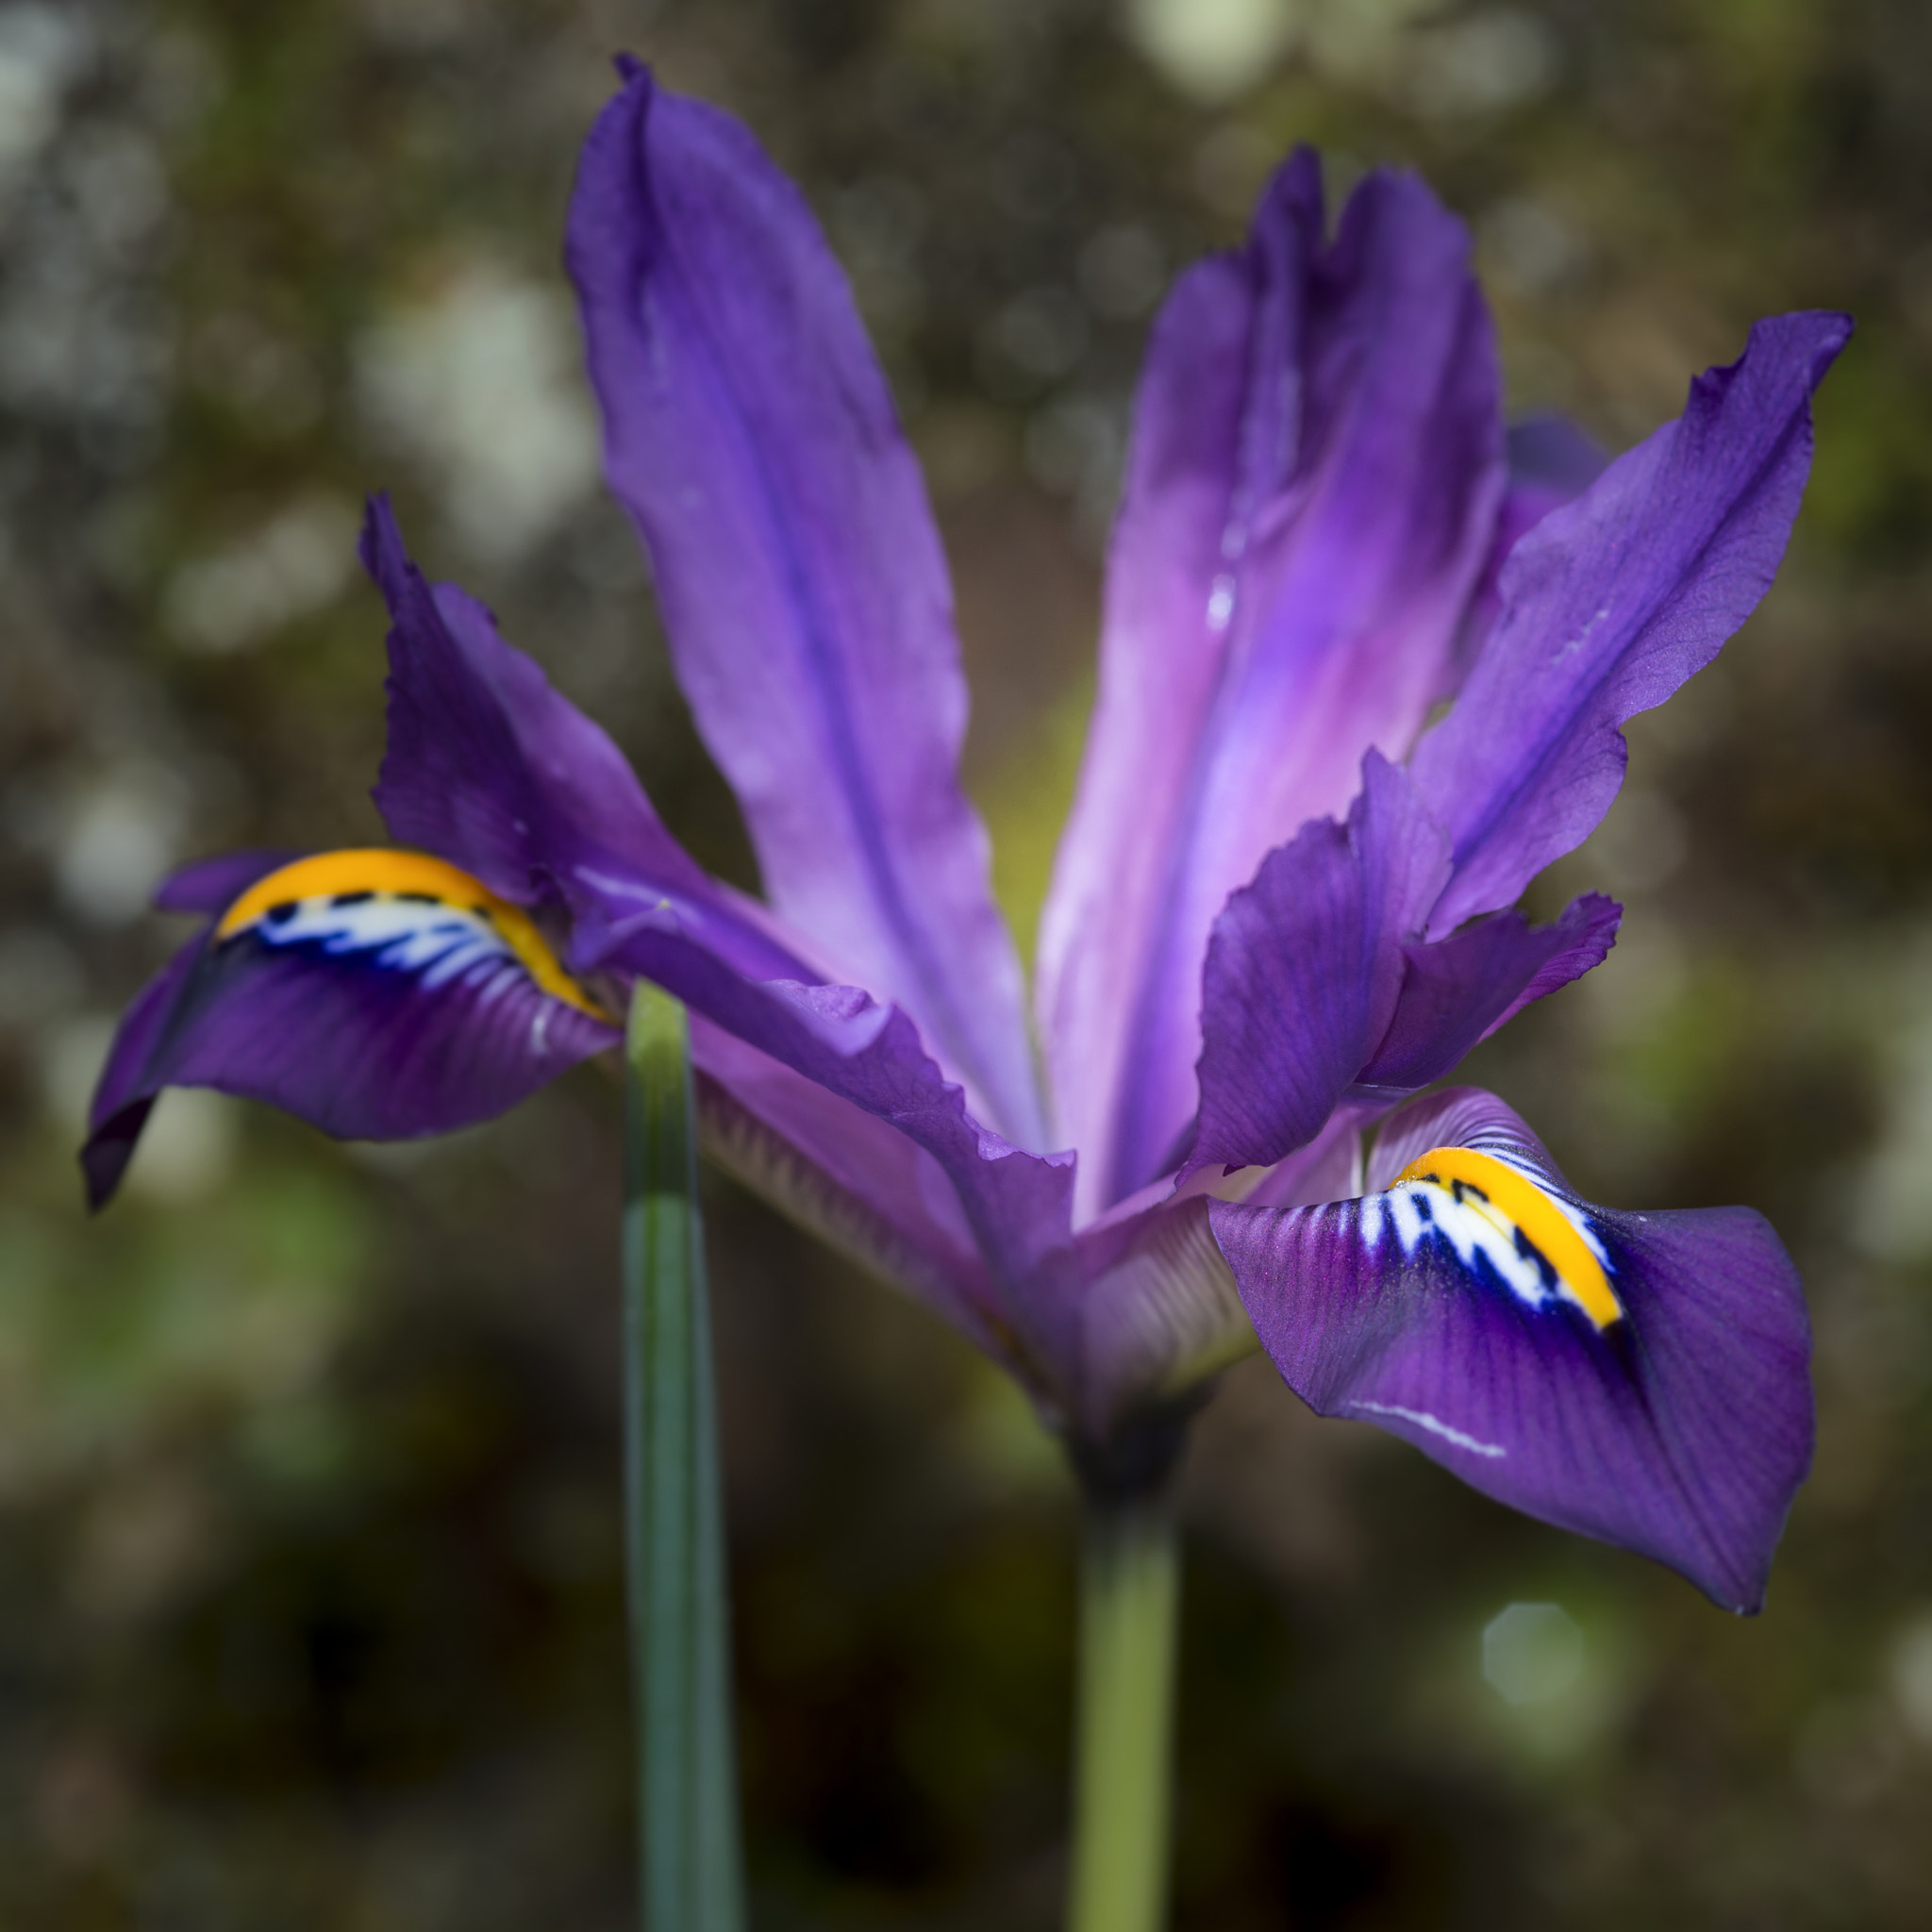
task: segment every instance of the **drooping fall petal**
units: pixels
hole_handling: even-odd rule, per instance
[[[184,866],[166,877],[155,891],[153,903],[157,910],[215,917],[259,879],[305,856],[299,852],[280,850],[244,850],[214,856]]]
[[[1262,1343],[1290,1385],[1321,1414],[1366,1420],[1405,1438],[1483,1492],[1546,1521],[1641,1552],[1679,1570],[1720,1604],[1743,1612],[1760,1607],[1769,1565],[1794,1492],[1809,1467],[1813,1436],[1807,1316],[1794,1269],[1768,1224],[1747,1208],[1631,1214],[1583,1202],[1521,1120],[1494,1097],[1466,1088],[1430,1096],[1393,1117],[1375,1148],[1362,1197],[1282,1211],[1217,1202],[1211,1223]]]
[[[341,1138],[395,1140],[439,1133],[491,1117],[621,1036],[613,1018],[568,974],[526,914],[452,865],[421,855],[375,849],[325,854],[268,873],[233,896],[211,929],[179,952],[125,1015],[94,1100],[83,1161],[92,1205],[102,1206],[118,1186],[155,1099],[165,1086],[203,1086],[277,1106]]]

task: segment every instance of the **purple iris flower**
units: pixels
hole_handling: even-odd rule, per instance
[[[988,840],[956,775],[967,708],[945,566],[921,479],[839,270],[802,198],[736,122],[631,70],[586,145],[568,233],[613,487],[642,534],[679,681],[750,825],[769,903],[711,880],[666,832],[623,758],[458,588],[425,582],[378,499],[363,555],[390,607],[389,749],[375,794],[397,849],[213,860],[171,880],[161,903],[210,920],[129,1009],[103,1077],[83,1163],[96,1202],[111,1193],[162,1086],[202,1084],[276,1104],[341,1137],[423,1136],[491,1116],[618,1037],[626,984],[643,975],[691,1008],[702,1125],[712,1156],[841,1249],[931,1305],[1019,1378],[1094,1482],[1151,1480],[1210,1376],[1258,1341],[1316,1410],[1376,1423],[1505,1503],[1673,1564],[1723,1605],[1753,1609],[1812,1442],[1807,1321],[1795,1272],[1767,1223],[1748,1209],[1629,1214],[1584,1202],[1512,1111],[1473,1089],[1422,1093],[1514,1013],[1605,958],[1621,908],[1592,894],[1541,927],[1513,909],[1530,879],[1598,824],[1623,778],[1622,724],[1707,664],[1765,592],[1786,543],[1810,458],[1809,396],[1850,329],[1833,313],[1760,322],[1740,359],[1695,381],[1684,414],[1608,466],[1555,425],[1505,438],[1492,333],[1461,226],[1412,175],[1371,174],[1327,233],[1318,162],[1297,154],[1262,195],[1247,244],[1184,275],[1154,327],[1108,580],[1098,708],[1042,924],[1030,1034],[1020,962],[988,889]]]

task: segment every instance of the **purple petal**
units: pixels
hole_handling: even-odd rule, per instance
[[[393,838],[442,856],[514,904],[589,898],[601,907],[611,893],[628,894],[757,978],[820,977],[773,928],[769,916],[709,878],[665,830],[623,756],[604,732],[553,690],[539,666],[498,636],[489,611],[452,584],[430,587],[408,557],[386,498],[372,500],[363,540],[364,561],[390,606],[389,743],[375,797]]]
[[[1850,333],[1846,317],[1813,312],[1757,323],[1743,358],[1695,381],[1685,414],[1613,463],[1581,498],[1547,517],[1517,545],[1502,579],[1505,611],[1451,713],[1418,744],[1411,766],[1419,790],[1454,838],[1457,874],[1431,920],[1431,935],[1441,936],[1474,915],[1511,904],[1540,869],[1581,841],[1601,819],[1622,781],[1626,751],[1619,726],[1633,714],[1660,703],[1714,656],[1763,596],[1783,554],[1810,461],[1809,397]]]
[[[605,414],[608,476],[645,539],[677,673],[706,741],[740,797],[773,904],[857,978],[905,1008],[1012,1136],[1036,1146],[1042,1137],[1024,1029],[1018,959],[990,894],[987,837],[957,781],[967,707],[944,562],[920,476],[841,274],[802,198],[735,120],[662,90],[640,71],[604,113],[583,152],[567,252],[582,302],[591,374]]]
[[[1545,1520],[1650,1556],[1680,1571],[1723,1606],[1756,1610],[1791,1498],[1809,1467],[1813,1432],[1807,1318],[1795,1271],[1767,1223],[1746,1208],[1638,1214],[1602,1209],[1579,1199],[1521,1121],[1491,1095],[1464,1089],[1428,1097],[1393,1119],[1371,1164],[1369,1196],[1286,1212],[1217,1202],[1211,1222],[1262,1342],[1291,1387],[1320,1413],[1364,1419],[1405,1438],[1482,1491]],[[1462,1164],[1423,1158],[1440,1149],[1474,1149]]]
[[[1083,1288],[1083,1423],[1091,1440],[1103,1441],[1132,1412],[1173,1400],[1257,1346],[1254,1331],[1207,1216],[1212,1194],[1239,1189],[1239,1199],[1285,1206],[1329,1199],[1356,1185],[1360,1145],[1357,1119],[1344,1110],[1314,1143],[1271,1170],[1224,1180],[1198,1175],[1178,1191],[1163,1181],[1145,1191],[1154,1198],[1124,1203],[1078,1234],[1076,1244]]]
[[[1400,772],[1373,751],[1363,764],[1363,785],[1345,825],[1316,820],[1265,859],[1252,885],[1233,896],[1214,928],[1203,979],[1199,1129],[1189,1165],[1268,1166],[1314,1138],[1391,1026],[1408,966],[1403,943],[1417,934],[1448,874],[1448,845]]]
[[[1498,517],[1489,560],[1472,605],[1466,633],[1471,660],[1492,629],[1502,608],[1500,575],[1517,542],[1550,512],[1574,500],[1592,484],[1609,460],[1600,445],[1582,429],[1558,415],[1542,415],[1511,425],[1507,436],[1508,485]]]
[[[95,1096],[82,1161],[92,1206],[101,1207],[119,1184],[155,1096],[167,1085],[209,1087],[275,1105],[338,1137],[391,1141],[438,1133],[496,1115],[580,1059],[619,1041],[619,1029],[568,977],[518,909],[439,862],[384,852],[322,855],[259,879],[211,931],[183,949],[133,1004],[119,1031]]]
[[[432,592],[407,560],[381,505],[369,526],[372,567],[391,601],[391,741],[377,800],[394,825],[469,863],[508,897],[513,890],[569,921],[568,964],[579,976],[650,977],[756,1057],[716,1055],[711,1071],[722,1086],[766,1058],[824,1089],[832,1115],[842,1102],[896,1130],[935,1162],[983,1259],[949,1310],[970,1329],[965,1310],[991,1280],[993,1306],[972,1307],[972,1320],[1044,1401],[1060,1400],[1077,1374],[1078,1350],[1069,1224],[1071,1157],[1044,1160],[985,1130],[927,1052],[908,1015],[855,988],[825,984],[767,915],[710,881],[668,837],[609,741],[551,691],[538,668],[497,636],[485,611],[447,585]],[[787,1119],[808,1162],[825,1153],[809,1137],[824,1129],[792,1091]],[[770,1079],[734,1094],[741,1110],[775,1129]],[[841,1187],[855,1201],[877,1203],[845,1160]]]
[[[157,888],[153,901],[156,910],[216,916],[258,880],[289,865],[303,855],[291,851],[245,850],[199,860],[175,872]]]
[[[1089,1278],[1083,1294],[1085,1391],[1082,1421],[1088,1439],[1104,1442],[1130,1414],[1171,1399],[1255,1350],[1254,1332],[1211,1229],[1207,1195],[1192,1195],[1143,1211],[1111,1244],[1113,1251]]]
[[[696,1015],[691,1035],[700,1120],[706,1154],[748,1187],[877,1277],[928,1304],[991,1355],[1002,1354],[998,1300],[954,1187],[935,1158],[903,1133]]]
[[[1042,921],[1039,1012],[1062,1131],[1083,1150],[1083,1213],[1130,1191],[1154,1174],[1193,1109],[1201,972],[1211,923],[1265,856],[1310,818],[1343,810],[1370,746],[1404,756],[1430,706],[1449,690],[1466,606],[1488,554],[1503,481],[1496,368],[1488,316],[1469,271],[1467,233],[1413,177],[1375,174],[1352,197],[1334,242],[1325,242],[1318,163],[1304,153],[1283,170],[1261,203],[1246,251],[1203,262],[1183,278],[1158,322],[1141,387],[1124,505],[1110,557],[1100,700],[1077,800]]]
[[[1491,915],[1437,942],[1405,945],[1406,972],[1393,1017],[1373,1057],[1355,1077],[1360,1086],[1410,1092],[1449,1073],[1476,1043],[1496,1031],[1524,1007],[1581,976],[1603,961],[1615,941],[1623,908],[1601,895],[1588,894],[1575,899],[1554,924],[1534,927],[1514,911]]]
[[[1079,1375],[1078,1307],[1071,1233],[1073,1156],[1040,1157],[1015,1147],[974,1120],[961,1087],[945,1079],[907,1014],[855,988],[746,979],[722,958],[647,908],[609,918],[587,904],[579,916],[573,957],[621,977],[639,974],[660,985],[718,1028],[903,1135],[931,1157],[957,1194],[958,1209],[984,1261],[997,1305],[981,1317],[995,1334],[996,1349],[1042,1403],[1066,1406]],[[808,1159],[824,1151],[805,1144]]]
[[[165,1077],[146,1077],[172,1017],[181,1006],[186,988],[203,956],[203,942],[198,941],[179,950],[136,997],[122,1018],[91,1105],[89,1137],[79,1155],[89,1207],[97,1211],[113,1196],[132,1158]]]

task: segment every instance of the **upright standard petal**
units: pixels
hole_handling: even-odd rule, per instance
[[[83,1162],[92,1206],[102,1206],[119,1184],[155,1099],[165,1086],[203,1086],[275,1105],[341,1138],[392,1140],[436,1134],[496,1115],[573,1064],[620,1039],[615,1020],[567,973],[528,915],[457,868],[420,854],[375,850],[327,853],[266,873],[234,896],[211,929],[181,951],[125,1016],[94,1100]]]
[[[1493,1097],[1465,1088],[1429,1096],[1390,1121],[1369,1163],[1369,1192],[1355,1200],[1279,1211],[1217,1202],[1210,1211],[1214,1231],[1262,1343],[1291,1386],[1320,1414],[1364,1419],[1405,1438],[1485,1493],[1557,1524],[1632,1549],[1677,1569],[1720,1604],[1743,1613],[1761,1607],[1770,1562],[1794,1493],[1809,1467],[1813,1437],[1808,1324],[1797,1274],[1769,1224],[1747,1208],[1642,1214],[1602,1209],[1579,1198],[1521,1120]]]
[[[1181,280],[1157,325],[1140,392],[1126,492],[1110,556],[1100,697],[1080,788],[1041,924],[1039,1011],[1061,1131],[1081,1148],[1083,1212],[1130,1192],[1158,1172],[1193,1110],[1201,970],[1210,926],[1230,894],[1307,820],[1345,808],[1366,749],[1404,756],[1430,707],[1450,690],[1468,601],[1489,553],[1504,478],[1497,375],[1489,319],[1469,269],[1467,233],[1413,177],[1376,173],[1353,195],[1333,243],[1325,241],[1319,164],[1304,152],[1281,172],[1260,203],[1246,251],[1204,261]]]
[[[1421,935],[1450,871],[1448,837],[1419,800],[1406,774],[1371,751],[1346,824],[1316,820],[1265,859],[1252,885],[1234,894],[1212,931],[1203,980],[1199,1123],[1184,1168],[1269,1166],[1309,1142],[1346,1097],[1393,1104],[1452,1070],[1468,1050],[1523,1008],[1599,964],[1612,943],[1622,908],[1592,894],[1577,900],[1552,926],[1531,927],[1515,912],[1494,915],[1435,943]]]
[[[1016,954],[990,893],[988,841],[957,779],[967,708],[945,566],[921,478],[841,274],[802,198],[739,124],[716,109],[665,92],[638,71],[600,119],[586,146],[571,216],[568,258],[582,302],[591,376],[605,414],[608,475],[647,544],[675,664],[701,732],[741,802],[772,903],[861,983],[902,1006],[1011,1139],[1042,1144]]]
[[[1203,976],[1199,1126],[1188,1166],[1269,1166],[1314,1139],[1374,1053],[1395,1014],[1405,977],[1404,941],[1416,935],[1449,872],[1448,841],[1420,806],[1401,771],[1372,751],[1363,763],[1363,785],[1345,824],[1316,820],[1264,861],[1253,883],[1233,896],[1214,928]]]
[[[1627,752],[1620,727],[1633,714],[1659,704],[1713,658],[1762,598],[1784,552],[1810,463],[1810,396],[1849,336],[1849,319],[1833,313],[1799,313],[1757,323],[1740,360],[1697,378],[1684,415],[1615,461],[1580,498],[1545,517],[1515,548],[1502,578],[1503,612],[1452,711],[1417,746],[1411,767],[1419,791],[1454,839],[1457,874],[1431,918],[1431,936],[1441,936],[1474,915],[1511,904],[1540,869],[1581,841],[1602,818],[1622,781]]]

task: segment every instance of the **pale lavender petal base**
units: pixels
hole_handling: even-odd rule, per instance
[[[1178,1188],[1158,1182],[1081,1231],[1075,1242],[1083,1299],[1082,1426],[1091,1441],[1101,1441],[1134,1415],[1173,1401],[1258,1345],[1213,1233],[1208,1210],[1214,1199],[1229,1197],[1278,1207],[1336,1198],[1355,1185],[1364,1111],[1344,1107],[1310,1144],[1274,1167],[1227,1177],[1200,1173]]]
[[[903,1133],[695,1014],[691,1029],[700,1124],[707,1154],[748,1187],[877,1277],[926,1303],[996,1360],[1007,1358],[1006,1325],[997,1295],[953,1184],[936,1159]]]

